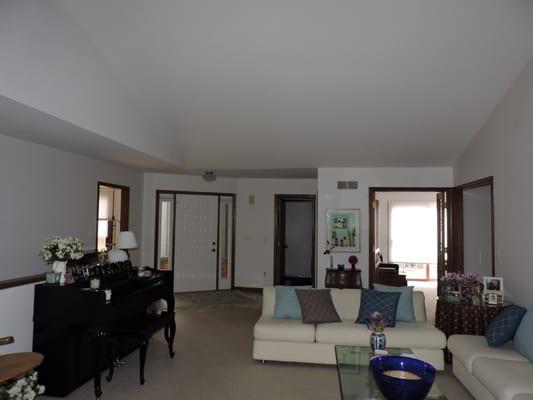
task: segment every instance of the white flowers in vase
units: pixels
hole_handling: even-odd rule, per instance
[[[32,400],[36,397],[44,393],[45,387],[38,384],[38,376],[36,371],[14,382],[9,384],[0,386],[0,400]]]
[[[63,237],[55,236],[45,240],[42,248],[39,253],[40,258],[48,263],[52,263],[56,261],[60,261],[65,262],[71,260],[77,260],[82,258],[84,254],[82,250],[82,243],[79,239],[71,237]]]

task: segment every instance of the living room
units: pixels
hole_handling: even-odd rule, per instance
[[[59,0],[8,0],[0,2],[0,156],[2,255],[0,274],[0,337],[14,337],[14,342],[0,347],[1,355],[34,351],[35,292],[52,267],[38,257],[44,241],[53,236],[80,238],[85,252],[98,250],[98,187],[102,182],[129,188],[128,227],[139,245],[126,249],[133,265],[161,268],[157,194],[232,197],[228,252],[213,252],[225,260],[230,287],[227,305],[222,290],[197,294],[206,304],[186,293],[176,294],[174,358],[169,359],[163,330],[153,337],[146,359],[146,385],[138,386],[138,352],[129,354],[110,382],[102,382],[103,398],[278,398],[341,399],[337,368],[328,365],[253,359],[254,324],[262,315],[261,291],[276,284],[276,195],[315,195],[313,274],[315,288],[324,290],[328,268],[348,263],[347,256],[356,254],[363,288],[370,288],[374,278],[374,249],[371,243],[372,191],[381,188],[437,189],[450,190],[490,177],[493,197],[492,277],[503,278],[503,302],[526,308],[533,304],[528,248],[533,226],[529,206],[533,193],[525,183],[532,164],[533,126],[533,3],[516,1],[406,2],[267,3],[164,1],[150,2]],[[456,360],[437,373],[436,385],[448,399],[530,399],[533,394],[516,383],[519,392],[502,394],[478,381],[471,370],[455,372]],[[327,218],[329,210],[359,210],[359,251],[326,254],[331,241]],[[92,379],[67,396],[75,400],[94,397]],[[451,260],[447,271],[467,272],[458,258]],[[516,377],[532,366],[526,362],[511,370]],[[356,182],[356,189],[339,188],[339,182]],[[496,371],[495,383],[508,376]]]

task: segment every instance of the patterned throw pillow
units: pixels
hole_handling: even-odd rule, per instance
[[[296,293],[302,310],[302,321],[307,324],[314,323],[325,323],[342,322],[336,310],[332,300],[330,290],[328,289],[322,289],[308,290],[296,289]]]
[[[374,284],[374,289],[380,292],[393,292],[401,294],[398,304],[396,319],[397,321],[406,322],[416,322],[416,319],[414,311],[413,298],[413,292],[414,286],[409,286],[399,287],[376,284]]]
[[[300,305],[294,289],[310,289],[312,286],[275,286],[276,300],[274,312],[273,317],[277,319],[302,319],[302,315]]]
[[[361,291],[361,301],[358,315],[355,321],[356,323],[367,324],[367,321],[374,312],[378,312],[389,322],[388,327],[394,327],[396,323],[396,317],[398,304],[401,294],[397,292],[380,292],[363,288]]]
[[[523,317],[527,310],[525,308],[517,306],[511,306],[504,309],[496,315],[494,319],[490,323],[487,328],[485,334],[489,346],[500,346],[512,340],[519,325]]]

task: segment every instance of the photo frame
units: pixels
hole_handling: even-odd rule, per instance
[[[483,277],[483,298],[485,303],[492,304],[503,304],[504,294],[503,278],[499,277]]]
[[[335,209],[335,210],[326,210],[326,225],[327,229],[326,236],[327,240],[330,244],[332,252],[360,252],[360,209]]]

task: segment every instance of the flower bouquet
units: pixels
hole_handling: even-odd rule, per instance
[[[76,260],[81,259],[84,255],[82,248],[82,243],[79,239],[71,237],[63,237],[55,236],[45,240],[45,241],[39,255],[45,262],[53,264],[53,273],[47,273],[47,283],[60,283],[61,285],[65,283],[65,275],[67,271],[67,262],[71,260]]]
[[[36,371],[14,382],[0,386],[0,400],[32,400],[36,397],[44,393],[45,387],[38,384],[38,375]]]
[[[52,263],[57,261],[64,262],[71,260],[77,260],[82,258],[84,254],[82,250],[82,243],[79,239],[71,237],[65,237],[55,236],[45,240],[42,248],[39,253],[39,255],[46,263]]]
[[[372,330],[369,340],[370,346],[373,350],[381,350],[385,349],[386,343],[386,337],[383,331],[389,325],[389,321],[385,318],[377,311],[372,313],[370,317],[366,319],[367,324],[368,328]]]

